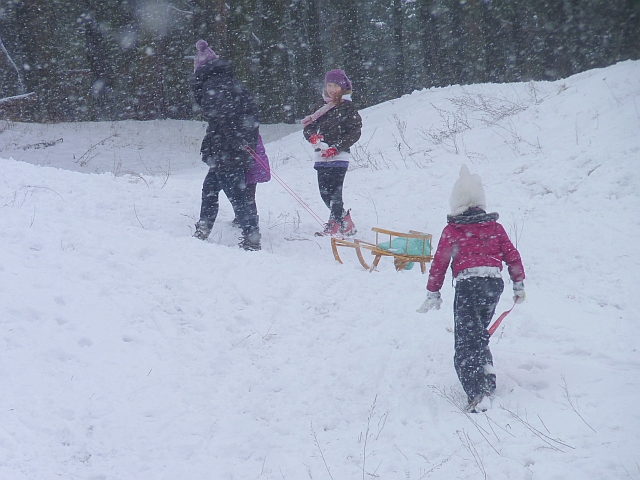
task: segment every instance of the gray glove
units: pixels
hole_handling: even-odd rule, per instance
[[[522,281],[518,282],[514,282],[513,285],[513,293],[514,291],[513,299],[516,304],[520,304],[524,302],[526,297],[525,291],[524,289],[524,285]]]
[[[442,302],[441,296],[440,292],[428,292],[427,297],[425,301],[417,311],[419,313],[425,313],[433,309],[438,310],[440,309]]]

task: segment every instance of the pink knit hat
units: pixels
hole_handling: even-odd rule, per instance
[[[218,58],[215,52],[210,48],[205,40],[199,39],[196,44],[197,52],[194,57],[194,73],[199,67],[212,60]]]

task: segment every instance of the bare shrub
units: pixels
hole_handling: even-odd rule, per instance
[[[490,478],[483,463],[482,459],[475,444],[464,429],[461,431],[455,431],[462,445],[472,456],[476,464],[483,475],[485,480]]]
[[[536,83],[532,80],[529,83],[528,88],[528,92],[529,96],[534,104],[538,105],[543,102],[543,98],[540,97],[540,94],[539,89]],[[563,85],[560,87],[564,86],[564,90],[567,87]],[[560,89],[558,93],[560,93]]]
[[[0,133],[1,133],[7,130],[11,130],[15,128],[15,122],[9,119],[5,120],[0,121]]]
[[[524,426],[535,435],[544,442],[547,446],[553,450],[564,453],[564,451],[559,446],[575,449],[576,448],[571,446],[559,439],[550,437],[539,430],[529,423],[528,420],[524,419],[518,415],[514,412],[503,406],[499,407],[510,414],[512,418],[516,420]]]
[[[564,373],[561,377],[563,381],[563,389],[565,398],[571,408],[585,424],[595,433],[597,433],[595,429],[590,425],[586,421],[583,417],[578,411],[577,402],[575,404],[569,392],[565,376],[564,377]]]
[[[377,476],[375,472],[371,473],[366,471],[367,449],[369,439],[370,439],[374,436],[372,422],[374,416],[378,416],[377,428],[377,432],[375,435],[375,439],[377,440],[385,426],[388,415],[388,411],[383,414],[377,414],[377,395],[376,395],[371,406],[367,419],[366,427],[364,432],[361,432],[359,440],[363,445],[362,468],[362,478],[365,479],[365,474],[375,477]]]
[[[103,145],[110,139],[117,136],[117,133],[113,133],[108,136],[102,140],[94,144],[90,145],[89,149],[84,153],[76,160],[74,154],[74,159],[75,163],[77,163],[81,166],[86,166],[92,159],[96,157],[99,153],[95,151],[97,147]]]
[[[527,109],[528,105],[521,103],[514,102],[503,96],[495,96],[483,94],[471,94],[465,91],[461,96],[449,99],[449,101],[460,109],[466,109],[475,112],[479,112],[481,115],[480,120],[487,125],[493,125],[499,122],[503,119],[521,112]]]
[[[287,165],[294,157],[290,155],[284,155],[279,151],[273,158],[270,154],[271,162],[271,167],[274,168],[280,166]]]
[[[334,480],[326,460],[324,456],[323,450],[321,448],[318,441],[317,436],[313,428],[313,423],[311,423],[311,430],[314,441],[314,444],[319,452],[322,460],[329,475],[332,480]]]
[[[466,408],[464,398],[458,394],[452,389],[448,392],[444,389],[432,385],[428,387],[438,396],[446,400],[452,405],[474,425],[474,426],[490,447],[499,455],[502,455],[500,453],[489,440],[489,436],[493,434],[499,442],[499,439],[493,430],[490,432],[479,424],[476,418],[481,418],[474,414],[470,413]],[[485,417],[488,418],[488,417],[485,413]]]
[[[403,143],[411,150],[413,150],[412,149],[406,140],[406,131],[407,125],[406,121],[402,121],[398,116],[399,115],[395,114],[393,115],[397,130]]]
[[[379,150],[375,153],[370,151],[367,147],[368,144],[356,144],[351,149],[351,161],[349,165],[350,170],[361,168],[368,168],[372,170],[397,169],[397,167],[394,162],[385,158],[381,150]]]
[[[515,217],[509,225],[509,236],[512,240],[512,242],[517,250],[519,242],[521,237],[524,226],[524,219],[520,219],[519,223]]]
[[[534,141],[529,141],[525,139],[519,134],[515,125],[512,121],[508,121],[506,125],[495,125],[493,131],[504,140],[504,142],[512,151],[517,156],[521,156],[530,153],[542,153],[542,147],[538,138]],[[528,147],[529,151],[523,150],[523,146]]]
[[[41,149],[57,145],[58,143],[62,143],[63,142],[63,138],[59,138],[59,139],[48,141],[38,142],[34,144],[29,144],[22,147],[23,150],[34,149]]]
[[[439,108],[432,104],[433,108],[437,111],[445,126],[441,127],[434,127],[433,125],[427,129],[423,128],[418,131],[421,136],[435,145],[442,145],[451,148],[458,154],[459,152],[458,137],[465,131],[471,129],[466,113],[463,108],[459,108],[455,111],[449,111]]]

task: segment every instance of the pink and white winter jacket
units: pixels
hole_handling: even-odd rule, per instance
[[[452,271],[454,278],[461,272],[469,268],[480,267],[496,267],[502,270],[502,263],[506,262],[510,277],[513,282],[522,281],[526,278],[520,255],[509,239],[507,234],[502,225],[496,221],[498,217],[497,213],[486,213],[479,209],[456,216],[448,216],[448,224],[443,231],[430,269],[427,290],[431,292],[436,292],[440,290],[443,284],[449,264],[452,260]]]

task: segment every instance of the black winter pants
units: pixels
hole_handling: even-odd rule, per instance
[[[330,209],[331,213],[330,218],[337,221],[341,221],[344,215],[344,208],[342,195],[343,185],[347,170],[347,167],[321,167],[317,169],[318,184],[321,197],[325,204]]]
[[[256,190],[257,186],[256,182],[251,184],[246,184],[246,191],[247,201],[250,207],[250,208],[254,208],[257,213],[256,196]]]
[[[455,349],[454,364],[459,379],[467,396],[472,399],[478,395],[489,393],[495,386],[495,376],[485,373],[484,365],[493,365],[492,357],[489,347],[489,335],[487,329],[494,313],[501,294],[504,288],[504,281],[500,278],[478,277],[473,277],[456,282],[454,308],[455,334]]]
[[[247,195],[245,180],[245,171],[243,170],[221,172],[215,168],[211,168],[204,180],[202,191],[202,200],[200,216],[200,221],[209,227],[213,226],[219,210],[219,191],[224,191],[231,204],[244,236],[254,233],[259,231],[258,226],[258,219],[256,205]]]

